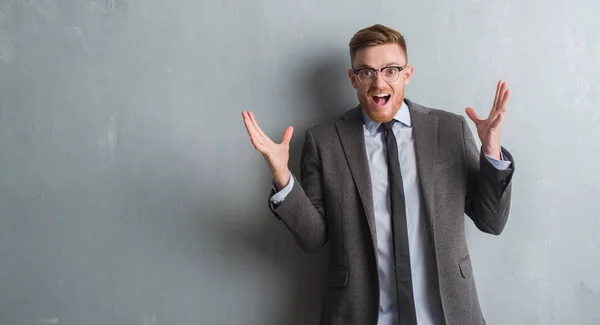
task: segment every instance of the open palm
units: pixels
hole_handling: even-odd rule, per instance
[[[251,141],[255,149],[261,153],[265,159],[273,176],[275,182],[278,189],[284,188],[289,179],[289,171],[288,167],[289,155],[289,146],[293,133],[293,128],[290,126],[285,129],[281,142],[282,143],[275,143],[265,134],[259,126],[251,110],[242,112],[243,120]]]
[[[496,93],[493,105],[489,115],[487,119],[479,119],[474,109],[470,107],[466,107],[466,112],[469,117],[475,124],[477,132],[482,144],[483,149],[486,155],[499,160],[501,151],[500,140],[500,132],[502,120],[507,108],[508,100],[510,96],[510,90],[508,90],[505,81],[501,80],[497,85]]]

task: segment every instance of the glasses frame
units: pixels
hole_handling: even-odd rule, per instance
[[[383,70],[393,68],[398,69],[398,72],[403,72],[401,71],[405,70],[408,65],[404,65],[402,66],[388,66],[378,69],[367,67],[355,69],[353,69],[353,72],[357,77],[360,83],[365,84],[369,84],[373,82],[378,74],[380,73],[382,74],[382,78],[388,82],[393,82],[397,81],[400,75],[399,73],[396,78],[397,79],[391,80],[386,80],[384,76],[383,75]],[[375,78],[370,82],[363,82],[363,81],[360,76],[359,73],[365,70],[370,70],[375,72],[376,74]]]

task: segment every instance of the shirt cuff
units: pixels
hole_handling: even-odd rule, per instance
[[[501,160],[498,160],[493,158],[489,156],[484,152],[484,154],[487,159],[496,169],[500,170],[504,170],[508,169],[511,163],[511,161],[506,159],[503,153],[501,151]]]
[[[269,202],[275,206],[279,205],[287,196],[291,191],[293,187],[294,183],[294,179],[290,172],[290,177],[287,186],[278,192],[276,192],[276,188],[273,181],[272,189],[272,193],[274,193],[271,197]]]

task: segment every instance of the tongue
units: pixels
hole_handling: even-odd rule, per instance
[[[378,105],[384,105],[387,101],[387,97],[380,97],[374,96],[373,98],[374,102]]]

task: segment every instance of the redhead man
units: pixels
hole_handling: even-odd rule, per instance
[[[301,248],[308,252],[315,252],[327,242],[330,250],[327,294],[321,316],[322,325],[474,325],[485,324],[478,299],[465,234],[465,214],[482,232],[498,235],[503,231],[509,212],[514,165],[512,157],[500,144],[500,130],[510,93],[504,81],[498,83],[493,104],[487,119],[480,119],[472,108],[466,108],[466,115],[474,122],[482,146],[478,149],[464,116],[423,106],[404,97],[404,92],[415,70],[408,62],[405,39],[395,29],[375,24],[359,31],[351,38],[349,79],[357,94],[359,105],[340,116],[337,121],[313,126],[306,131],[301,158],[301,178],[296,178],[288,169],[289,145],[293,130],[290,126],[285,130],[281,143],[275,143],[261,130],[252,112],[241,112],[253,146],[265,157],[274,179],[269,205],[273,213],[289,230]]]

